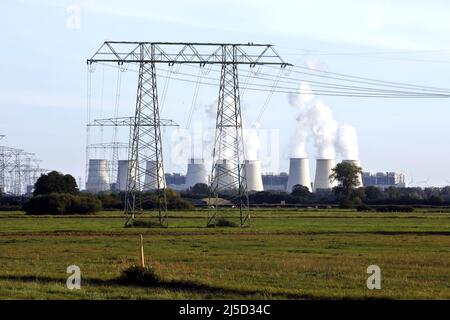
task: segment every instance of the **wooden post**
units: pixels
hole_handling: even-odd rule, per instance
[[[144,254],[143,237],[141,233],[140,238],[140,257],[141,267],[144,268],[145,266]]]

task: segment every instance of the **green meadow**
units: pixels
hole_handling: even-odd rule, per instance
[[[104,212],[87,216],[29,216],[21,212],[0,212],[0,299],[450,299],[450,213],[437,210],[417,210],[411,213],[361,213],[349,210],[329,210],[307,209],[296,210],[276,209],[270,210],[252,210],[252,225],[246,228],[206,228],[206,210],[169,212],[169,228],[124,228],[124,215],[120,212]],[[123,269],[138,262],[140,234],[144,237],[145,261],[156,269],[164,281],[155,286],[126,285],[117,281]],[[81,270],[82,281],[80,290],[66,289],[67,269],[68,265],[78,265]],[[369,275],[366,271],[369,265],[378,265],[381,269],[381,290],[369,290],[365,284]],[[238,213],[229,212],[224,215],[233,221]]]

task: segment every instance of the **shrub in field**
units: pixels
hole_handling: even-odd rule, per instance
[[[143,267],[141,266],[132,266],[123,270],[121,275],[119,279],[118,279],[120,283],[129,285],[152,286],[157,285],[163,281],[161,277],[154,267],[150,266]]]
[[[234,222],[221,217],[216,219],[215,224],[211,224],[207,226],[209,227],[237,227],[238,225]]]
[[[87,214],[96,212],[101,210],[101,203],[97,198],[87,195],[77,195],[61,193],[52,193],[50,194],[33,196],[24,206],[25,211],[29,214]]]
[[[147,220],[133,220],[129,222],[128,222],[125,227],[128,228],[159,228],[164,226],[160,223],[155,221]]]

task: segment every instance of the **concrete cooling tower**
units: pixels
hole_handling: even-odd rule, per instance
[[[205,166],[205,163],[203,159],[189,159],[187,170],[185,186],[187,188],[185,189],[193,187],[194,185],[198,183],[202,183],[207,184],[208,182],[208,178]]]
[[[245,175],[247,182],[247,191],[264,191],[261,172],[261,165],[260,161],[256,160],[245,160]]]
[[[334,159],[317,159],[316,162],[316,170],[314,186],[314,191],[329,189],[333,188],[336,184],[336,182],[332,182],[329,178],[335,165],[335,163]]]
[[[237,180],[233,174],[234,170],[234,165],[231,161],[223,160],[219,160],[216,164],[214,175],[215,175],[215,183],[214,187],[218,187],[219,190],[229,189],[233,189],[237,188]]]
[[[90,159],[89,161],[88,178],[86,184],[86,191],[96,193],[110,190],[109,171],[108,164],[108,160],[104,159]]]
[[[119,191],[126,191],[128,187],[128,176],[131,162],[128,160],[119,160],[118,163],[118,169],[117,180],[116,189]],[[131,180],[135,183],[137,182],[136,169],[135,165],[132,172],[131,173]]]
[[[146,172],[144,180],[144,185],[143,190],[147,191],[152,190],[156,190],[158,189],[158,185],[156,177],[157,172],[157,168],[156,161],[147,161],[146,164]],[[159,180],[160,188],[165,188],[166,184],[162,165],[160,165],[159,168],[159,174],[160,178]],[[153,174],[148,174],[151,173]]]
[[[292,192],[292,188],[296,185],[301,185],[307,187],[311,192],[311,183],[309,167],[309,160],[306,158],[290,158],[289,173],[287,185],[287,192]]]
[[[361,167],[360,162],[359,160],[342,160],[343,163],[351,163],[359,167]],[[362,187],[363,185],[362,178],[362,174],[359,174],[358,181],[358,187]]]

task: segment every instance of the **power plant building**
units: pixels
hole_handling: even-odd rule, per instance
[[[335,167],[335,163],[334,159],[316,159],[316,170],[314,184],[314,190],[315,192],[323,190],[329,190],[336,186],[336,182],[332,181],[329,177],[332,173],[332,169]]]
[[[108,160],[104,159],[89,159],[88,178],[86,184],[86,190],[89,192],[96,193],[110,190],[109,168],[108,164]]]
[[[245,175],[247,182],[247,191],[251,192],[254,191],[264,191],[264,189],[261,171],[261,165],[260,161],[256,160],[245,160]]]
[[[185,188],[188,189],[194,186],[199,183],[207,184],[208,182],[208,175],[206,170],[205,163],[203,159],[189,159],[188,165],[187,168],[187,173],[186,175],[184,185],[185,183]],[[172,182],[168,182],[169,186]],[[176,183],[174,184],[178,184],[180,183]]]
[[[293,187],[296,185],[301,185],[307,187],[310,191],[312,190],[311,183],[309,167],[309,159],[305,158],[291,158],[290,160],[288,180],[286,190],[288,192],[292,192]]]
[[[288,174],[284,172],[279,173],[281,174],[267,173],[262,175],[262,178],[264,190],[269,191],[286,191],[288,180]]]
[[[375,174],[368,172],[362,172],[363,187],[371,186],[375,186],[383,190],[392,187],[397,187],[401,188],[406,187],[405,175],[401,173],[391,172],[379,172]]]

